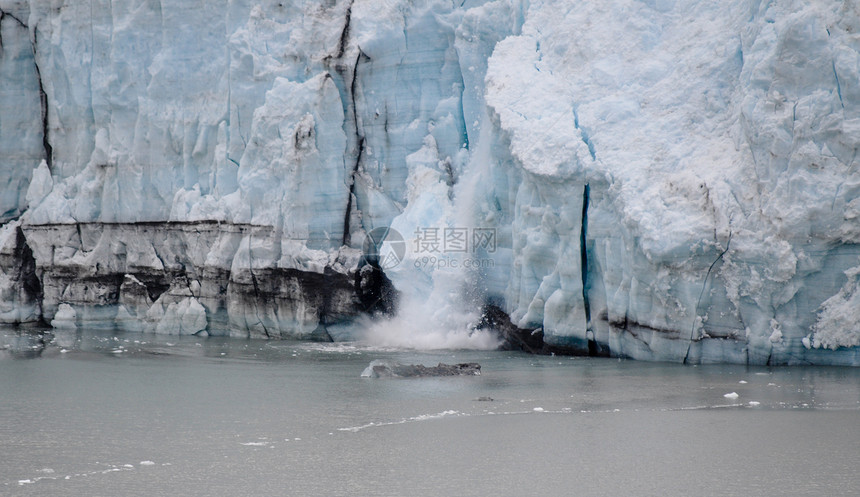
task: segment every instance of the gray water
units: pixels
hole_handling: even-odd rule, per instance
[[[447,351],[434,353],[377,349],[355,345],[77,332],[46,335],[0,330],[0,495],[297,495],[342,496],[703,495],[860,495],[860,370],[847,368],[759,368],[736,366],[688,366],[607,359],[536,356],[510,352]],[[484,372],[479,377],[361,379],[361,372],[375,358],[417,364],[480,362]]]

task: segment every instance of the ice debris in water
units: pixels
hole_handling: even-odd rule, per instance
[[[440,363],[436,366],[412,365],[406,365],[391,361],[375,360],[361,373],[361,377],[370,378],[393,377],[471,376],[476,376],[481,374],[481,366],[477,363],[468,363],[450,364]]]

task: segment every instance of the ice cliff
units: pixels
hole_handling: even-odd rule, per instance
[[[57,326],[100,326],[169,333],[345,338],[355,316],[389,308],[395,287],[414,300],[500,309],[523,331],[541,333],[548,348],[670,361],[860,365],[860,39],[860,6],[853,1],[669,0],[555,1],[388,1],[0,0],[0,322],[47,322]],[[429,262],[426,235],[447,229],[494,234],[493,246],[463,254],[443,253]],[[405,237],[406,253],[395,264],[367,265],[361,253],[369,232],[390,226]]]

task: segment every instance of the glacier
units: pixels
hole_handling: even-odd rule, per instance
[[[808,364],[860,365],[860,173],[856,172],[860,133],[860,6],[849,1],[501,0],[327,0],[323,1],[167,0],[0,0],[0,323],[42,323],[64,328],[99,327],[158,333],[336,340],[367,338],[398,346],[497,347],[498,337],[480,325],[491,308],[505,316],[507,328],[541,339],[545,350],[691,363]],[[492,250],[421,251],[419,235],[461,231],[493,233]],[[389,266],[367,257],[368,233],[389,227],[404,237],[406,250]]]

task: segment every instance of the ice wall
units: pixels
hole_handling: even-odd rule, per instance
[[[852,2],[667,1],[328,1],[322,2],[0,0],[0,222],[5,223],[0,246],[0,319],[6,322],[56,321],[56,325],[116,326],[160,332],[337,338],[354,315],[390,306],[387,278],[360,258],[365,232],[392,225],[408,238],[423,228],[495,229],[497,246],[479,256],[493,265],[465,270],[417,265],[422,255],[411,250],[399,266],[384,269],[396,288],[441,310],[450,299],[477,309],[485,303],[500,307],[520,329],[542,331],[547,345],[562,350],[685,362],[818,363],[859,364],[858,298],[860,175],[855,171],[860,130],[860,13]],[[445,319],[437,312],[400,319]]]
[[[513,241],[514,261],[505,294],[506,307],[520,326],[543,326],[548,342],[582,348],[589,342],[614,354],[670,360],[793,363],[821,361],[820,346],[848,345],[852,327],[842,320],[854,295],[858,225],[852,213],[857,194],[856,153],[860,136],[854,126],[858,101],[847,93],[858,73],[857,9],[848,2],[642,2],[628,1],[609,7],[598,3],[532,2],[521,36],[507,38],[495,48],[487,78],[487,102],[497,113],[500,130],[510,138],[514,168],[523,178],[514,188],[518,198],[507,213],[524,242]],[[577,218],[583,183],[584,250],[580,256],[574,231],[581,228]],[[832,362],[857,363],[855,347],[827,355]]]
[[[0,138],[3,144],[0,162],[0,224],[19,216],[26,205],[24,198],[34,166],[45,156],[43,126],[44,110],[39,75],[34,59],[35,54],[28,29],[29,6],[27,2],[4,2],[0,6],[0,104]]]

